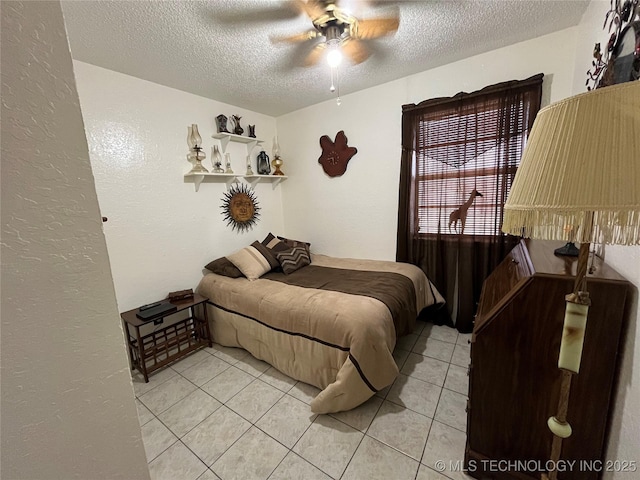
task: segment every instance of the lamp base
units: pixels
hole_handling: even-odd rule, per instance
[[[577,257],[579,254],[579,250],[573,242],[568,242],[562,247],[558,248],[554,250],[554,254],[560,256],[568,256]]]

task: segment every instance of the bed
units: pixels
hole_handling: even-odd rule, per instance
[[[253,281],[243,278],[231,278],[213,273],[204,276],[197,287],[198,293],[209,298],[207,307],[213,341],[223,346],[243,348],[292,378],[318,387],[321,391],[311,403],[311,410],[316,413],[329,413],[352,409],[392,383],[399,372],[392,354],[397,338],[414,330],[417,315],[426,307],[442,304],[444,300],[418,267],[396,262],[338,258],[311,254],[311,264],[290,274],[272,271]]]

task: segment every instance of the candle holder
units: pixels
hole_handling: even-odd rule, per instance
[[[249,155],[247,155],[246,160],[246,171],[245,175],[248,176],[253,176],[254,174],[254,173],[251,166],[251,156]]]
[[[283,164],[283,160],[280,157],[280,149],[277,137],[274,137],[273,146],[272,150],[274,158],[271,163],[274,168],[273,175],[283,176],[285,175],[280,168]]]
[[[222,156],[217,145],[212,146],[212,155],[211,155],[213,167],[212,173],[224,173],[224,169],[222,167]]]
[[[230,153],[225,153],[226,169],[224,173],[227,174],[234,174],[234,172],[231,167],[231,162]]]
[[[192,162],[194,165],[189,173],[208,173],[208,170],[202,165],[202,161],[207,157],[202,148],[202,139],[198,131],[197,124],[192,124],[188,129],[187,142],[190,148],[190,152],[187,156],[188,161]]]

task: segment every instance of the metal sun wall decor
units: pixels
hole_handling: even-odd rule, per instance
[[[349,160],[357,153],[357,148],[347,146],[347,138],[343,131],[339,131],[336,135],[334,142],[326,135],[322,136],[319,141],[322,149],[322,154],[318,160],[327,175],[334,177],[343,175],[346,171]]]
[[[607,28],[610,35],[604,55],[600,43],[594,45],[592,67],[588,72],[586,84],[588,90],[620,83],[637,80],[640,78],[640,0],[610,0],[610,8],[605,17],[603,28]]]
[[[227,226],[232,226],[232,230],[236,230],[241,233],[248,231],[257,223],[260,215],[259,211],[260,209],[255,193],[252,188],[244,184],[233,184],[228,191],[224,194],[223,203],[221,207]]]

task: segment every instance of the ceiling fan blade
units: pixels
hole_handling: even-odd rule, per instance
[[[308,31],[292,35],[284,36],[270,36],[270,41],[275,44],[280,43],[298,43],[307,41],[312,39],[318,36],[319,34],[318,30],[313,29]]]
[[[321,16],[325,14],[325,9],[322,3],[318,0],[292,0],[293,5],[299,12],[304,13],[309,17],[312,21]]]
[[[315,46],[309,53],[306,57],[304,61],[304,66],[307,67],[316,65],[319,61],[326,47],[326,44],[322,43]]]
[[[341,48],[344,55],[348,57],[353,64],[358,64],[364,62],[370,55],[368,48],[361,42],[355,39],[351,38],[344,41]]]
[[[399,15],[393,17],[377,18],[361,20],[358,20],[355,26],[355,31],[354,36],[358,39],[373,39],[393,33],[399,28]]]

